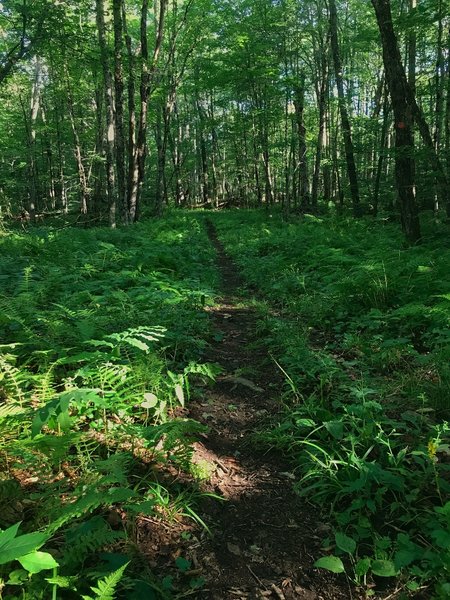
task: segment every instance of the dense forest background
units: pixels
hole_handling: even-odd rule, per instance
[[[1,153],[0,202],[3,215],[27,213],[31,219],[53,212],[80,211],[91,220],[116,224],[133,222],[141,214],[160,214],[165,206],[255,206],[280,202],[286,211],[332,206],[341,211],[352,207],[354,214],[401,211],[403,228],[412,243],[421,238],[417,210],[449,210],[447,176],[450,152],[449,7],[447,0],[306,1],[282,0],[177,0],[89,2],[11,0],[0,5],[0,127]]]

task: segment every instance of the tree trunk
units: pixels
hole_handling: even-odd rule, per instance
[[[414,244],[420,240],[421,236],[418,212],[415,196],[413,160],[412,154],[413,148],[413,139],[412,122],[413,112],[408,100],[406,76],[393,27],[389,0],[372,0],[381,34],[386,81],[389,89],[395,121],[395,171],[397,191],[400,205],[402,228],[409,243]]]
[[[408,83],[412,93],[415,95],[416,91],[416,60],[417,38],[414,23],[408,36]],[[416,164],[414,147],[415,149],[414,128],[414,118],[412,115],[411,120],[412,150],[411,148],[411,165],[413,181],[413,190],[414,198],[416,195]],[[417,0],[409,0],[409,14],[414,16],[417,6]]]
[[[39,186],[36,156],[36,124],[41,102],[42,68],[39,58],[34,58],[34,78],[31,95],[30,105],[28,115],[23,103],[22,107],[27,134],[28,146],[28,166],[29,188],[29,203],[28,210],[31,221],[35,220],[39,192],[38,190]]]
[[[342,132],[343,136],[348,176],[352,200],[353,212],[354,216],[359,216],[361,212],[360,205],[359,190],[352,137],[350,122],[348,114],[343,82],[342,67],[340,56],[338,37],[338,29],[336,5],[335,0],[329,0],[330,18],[330,28],[331,46],[333,58],[341,121]]]
[[[387,89],[385,89],[385,96],[383,104],[383,118],[380,143],[380,150],[378,158],[374,186],[372,203],[373,203],[372,213],[375,218],[378,214],[379,198],[379,194],[382,171],[384,152],[387,145],[387,139],[389,124],[389,98]]]
[[[106,158],[107,190],[109,209],[110,226],[114,228],[116,225],[116,219],[117,197],[114,167],[115,133],[114,104],[112,80],[108,58],[108,52],[106,38],[106,30],[104,14],[104,0],[96,0],[96,18],[101,61],[103,76],[106,116]]]
[[[145,165],[147,153],[148,104],[153,77],[156,69],[163,39],[165,17],[167,6],[167,0],[159,0],[159,11],[157,17],[156,37],[151,66],[149,66],[149,55],[147,37],[147,17],[149,1],[143,0],[141,10],[140,28],[141,58],[140,103],[140,108],[136,147],[130,169],[131,177],[131,187],[129,201],[129,221],[133,222],[137,220],[139,213],[143,186],[145,178]]]
[[[76,161],[80,190],[80,214],[87,214],[88,210],[88,204],[89,192],[87,182],[86,173],[83,160],[81,144],[75,117],[74,103],[70,83],[70,79],[67,72],[67,98],[69,115],[74,141],[74,153]]]
[[[115,159],[117,178],[117,183],[118,203],[122,221],[126,223],[128,220],[128,213],[127,198],[125,180],[125,147],[123,94],[124,90],[122,59],[123,51],[123,0],[113,0],[114,48],[114,65],[115,113],[114,126],[115,124]]]
[[[294,89],[294,103],[295,109],[297,130],[298,168],[298,188],[302,206],[308,206],[310,201],[308,175],[308,168],[306,154],[306,128],[304,122],[304,108],[305,86],[305,76],[303,72],[300,77],[299,85]]]
[[[328,90],[328,51],[322,47],[320,59],[320,82],[316,90],[318,106],[319,129],[317,138],[313,177],[312,182],[312,187],[311,202],[313,206],[317,205],[319,185],[320,169],[322,156],[323,142],[325,134],[325,120],[327,100]]]

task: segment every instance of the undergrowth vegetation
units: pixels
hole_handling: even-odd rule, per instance
[[[280,215],[253,211],[240,211],[212,216],[227,250],[242,269],[250,290],[256,290],[260,335],[268,343],[274,359],[286,378],[285,408],[282,418],[271,430],[259,433],[259,442],[286,451],[293,459],[297,492],[316,503],[333,523],[324,540],[324,552],[315,565],[337,573],[344,572],[371,595],[377,587],[396,578],[406,594],[420,592],[441,599],[450,597],[450,428],[447,420],[450,412],[450,263],[446,225],[440,230],[433,222],[433,231],[420,246],[404,249],[395,225],[361,221],[322,219],[307,215],[295,221],[283,222]]]
[[[214,378],[218,368],[201,361],[211,331],[204,305],[210,303],[215,282],[214,255],[204,231],[193,217],[180,215],[122,230],[95,229],[89,230],[35,228],[27,232],[2,232],[0,241],[0,596],[11,598],[114,598],[173,597],[175,581],[157,582],[139,552],[135,523],[142,515],[173,520],[185,516],[204,526],[194,507],[200,493],[191,463],[192,443],[204,426],[184,417],[184,406],[193,390]],[[189,485],[174,487],[170,473],[186,472]],[[194,579],[190,582],[193,589],[203,583]]]

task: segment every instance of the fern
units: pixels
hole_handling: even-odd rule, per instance
[[[54,396],[56,392],[56,385],[54,372],[57,362],[53,362],[49,367],[44,374],[39,377],[39,382],[36,391],[40,401],[42,402],[46,402]]]
[[[29,379],[30,375],[13,364],[17,358],[9,354],[4,355],[0,354],[0,378],[1,386],[8,400],[12,399],[22,403],[24,396],[24,388]]]
[[[125,570],[130,562],[127,562],[121,567],[109,575],[100,580],[97,581],[97,587],[91,587],[91,589],[95,595],[93,596],[82,596],[83,600],[115,600],[115,591],[123,576]]]
[[[130,404],[130,401],[135,401],[141,398],[143,393],[143,384],[132,371],[128,365],[120,364],[116,364],[112,362],[102,362],[90,364],[76,371],[75,377],[81,379],[83,384],[100,390],[104,396],[108,396],[114,399],[114,400]],[[112,407],[118,402],[111,402]]]
[[[66,535],[66,542],[63,553],[63,564],[67,567],[72,569],[82,563],[90,555],[125,538],[125,532],[112,530],[105,520],[100,517],[95,517],[83,523],[73,530],[69,530]]]
[[[97,460],[92,466],[98,473],[105,474],[109,474],[113,477],[115,482],[120,485],[126,485],[127,480],[126,475],[131,465],[133,458],[132,454],[124,453],[116,453],[104,460]]]
[[[184,469],[188,469],[190,465],[193,452],[193,444],[198,434],[207,432],[208,428],[195,420],[189,419],[171,421],[152,427],[142,428],[142,435],[147,441],[149,446],[154,448],[160,443],[162,443],[162,449],[167,459],[175,463]]]
[[[51,535],[52,535],[63,526],[74,519],[90,514],[98,508],[109,503],[105,497],[105,491],[90,488],[88,493],[74,501],[68,503],[63,506],[56,519],[51,522],[46,531]]]
[[[112,350],[116,349],[120,351],[121,347],[125,344],[148,353],[150,349],[149,343],[160,341],[165,336],[166,328],[159,326],[146,327],[142,326],[135,328],[131,328],[121,332],[108,335],[102,340],[90,340],[89,343],[95,346],[105,346],[111,348]]]

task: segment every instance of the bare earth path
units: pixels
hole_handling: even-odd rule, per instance
[[[208,222],[208,233],[217,253],[217,261],[222,279],[222,297],[211,312],[221,339],[205,358],[221,365],[224,370],[213,387],[206,390],[203,398],[189,404],[189,416],[207,425],[210,431],[202,442],[196,444],[195,461],[201,464],[209,463],[212,473],[206,489],[226,498],[225,502],[206,500],[198,507],[198,513],[211,530],[212,537],[205,532],[188,534],[181,546],[179,536],[163,536],[167,556],[171,555],[171,565],[176,551],[191,562],[191,573],[205,579],[205,585],[188,596],[201,599],[228,600],[273,598],[277,599],[332,600],[354,598],[344,578],[337,578],[313,567],[313,563],[323,552],[319,547],[327,527],[320,519],[316,510],[292,491],[292,476],[288,463],[278,456],[257,449],[251,435],[280,408],[279,397],[282,384],[276,367],[259,345],[257,351],[251,349],[251,343],[257,336],[255,329],[257,318],[253,312],[239,304],[238,288],[241,282],[235,265],[226,254],[212,224]],[[155,563],[161,568],[161,550],[159,546]],[[158,546],[157,533],[154,529],[149,535]]]

